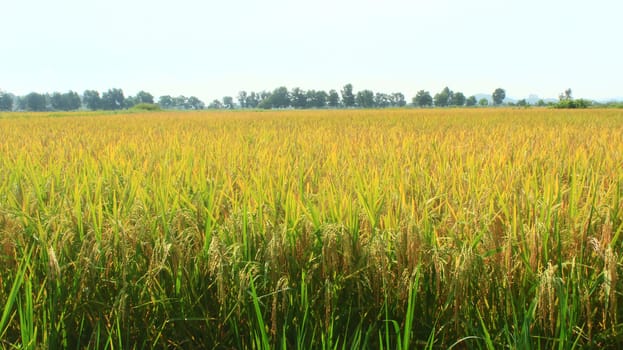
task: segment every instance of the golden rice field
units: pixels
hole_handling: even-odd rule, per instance
[[[623,252],[623,110],[480,109],[284,111],[264,112],[164,112],[145,114],[0,114],[0,349],[70,348],[111,349],[187,348],[232,349],[530,349],[614,348],[623,345]]]

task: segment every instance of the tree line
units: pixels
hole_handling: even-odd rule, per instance
[[[434,95],[425,90],[419,90],[408,104],[403,93],[398,92],[390,93],[376,92],[366,89],[355,92],[352,84],[346,84],[339,90],[306,90],[296,87],[290,90],[283,85],[271,91],[252,92],[240,91],[236,98],[229,96],[214,100],[207,105],[195,96],[187,97],[182,95],[175,97],[168,95],[161,96],[157,99],[147,91],[139,91],[135,96],[125,96],[122,89],[114,88],[101,93],[94,90],[86,90],[81,95],[74,91],[49,93],[43,94],[32,92],[24,96],[17,96],[0,90],[0,111],[69,111],[82,109],[95,110],[117,110],[134,108],[147,105],[162,109],[197,110],[206,109],[281,109],[292,108],[296,109],[341,108],[382,108],[411,106],[424,108],[433,107],[465,107],[496,105],[503,105],[507,93],[501,88],[496,88],[491,95],[491,99],[468,96],[459,91],[454,91],[447,87]],[[528,106],[527,100],[519,100],[514,106]],[[572,101],[569,89],[564,101]]]
[[[194,96],[188,97],[182,95],[175,97],[168,95],[160,96],[158,101],[156,102],[153,95],[144,91],[139,91],[135,96],[125,96],[122,89],[114,88],[101,93],[94,90],[87,90],[81,95],[74,91],[70,91],[63,93],[57,92],[44,94],[32,92],[24,96],[19,96],[0,90],[0,111],[72,111],[81,109],[96,110],[115,110],[130,109],[142,105],[153,106],[157,106],[163,109],[173,109],[194,110],[205,109],[205,104],[200,99]]]
[[[366,89],[354,93],[353,84],[346,84],[339,92],[333,89],[327,92],[322,90],[303,90],[297,87],[290,90],[282,86],[271,91],[253,92],[249,93],[245,91],[239,92],[236,104],[231,96],[227,96],[220,100],[214,100],[208,105],[209,109],[260,108],[266,109],[283,108],[305,109],[318,108],[376,108],[403,107],[408,105],[404,95],[400,92],[389,93],[377,92]],[[412,99],[410,105],[416,107],[445,107],[454,106],[458,107],[467,106],[489,106],[489,100],[484,98],[477,101],[475,96],[466,97],[462,92],[454,92],[447,87],[441,91],[433,96],[429,91],[421,90]],[[492,101],[494,105],[501,105],[506,97],[505,89],[496,88],[492,95]]]

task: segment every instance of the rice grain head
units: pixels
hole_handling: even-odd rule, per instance
[[[60,267],[53,247],[49,246],[47,251],[48,255],[48,259],[49,275],[52,281],[54,281],[60,278],[61,270],[60,272]]]

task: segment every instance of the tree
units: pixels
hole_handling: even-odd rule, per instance
[[[263,108],[286,108],[290,106],[290,99],[289,94],[287,88],[282,86],[283,87],[276,88],[270,95],[270,96],[263,100],[260,105]]]
[[[291,95],[291,104],[293,108],[300,109],[305,108],[307,104],[307,97],[305,91],[299,88],[300,87],[296,87],[294,88],[293,88],[290,95]]]
[[[328,94],[324,91],[320,90],[319,91],[313,90],[309,90],[306,94],[307,100],[306,107],[309,108],[323,108],[326,106]]]
[[[259,108],[267,109],[276,108],[286,108],[290,106],[290,95],[286,87],[282,87],[276,88],[272,93],[264,91],[260,93],[261,100],[258,105]]]
[[[247,101],[248,95],[246,91],[240,91],[237,98],[241,109],[247,108]]]
[[[222,100],[223,100],[223,107],[227,109],[234,109],[234,102],[233,97],[229,96],[224,96]]]
[[[63,99],[65,100],[65,104],[68,108],[68,110],[76,110],[81,108],[82,102],[80,97],[79,94],[73,91],[68,91],[67,93],[63,94]]]
[[[13,108],[13,103],[14,97],[12,94],[4,92],[0,90],[0,111],[11,111]]]
[[[198,98],[194,96],[192,96],[187,99],[186,103],[188,108],[195,110],[201,110],[205,108],[205,103]],[[233,98],[230,97],[231,101],[231,105],[233,106]]]
[[[354,106],[355,104],[355,97],[353,93],[353,88],[352,84],[349,83],[344,86],[341,92],[342,98],[342,103],[343,103],[345,107],[349,108]]]
[[[432,106],[433,102],[433,100],[429,92],[424,90],[420,90],[412,100],[413,105],[419,107],[428,107]]]
[[[477,104],[477,100],[475,96],[471,95],[473,96],[468,97],[466,100],[465,104],[467,107],[471,107],[476,105]]]
[[[55,92],[51,95],[50,99],[51,105],[54,110],[66,110],[63,101],[61,93],[57,92]]]
[[[376,93],[374,96],[374,101],[373,105],[376,107],[383,108],[389,107],[392,103],[392,101],[390,96],[384,93]]]
[[[496,88],[492,95],[492,98],[495,105],[500,105],[506,97],[506,95],[505,90],[501,88]]]
[[[525,107],[524,108],[529,106],[529,105],[526,99],[522,99],[518,101],[517,102],[517,106],[521,107]]]
[[[405,96],[401,93],[399,92],[395,92],[397,93],[393,93],[391,97],[391,102],[393,106],[398,107],[404,107],[406,104]]]
[[[188,100],[188,98],[182,95],[178,95],[180,96],[173,98],[174,104],[174,108],[179,109],[189,109]]]
[[[260,98],[258,94],[254,92],[251,92],[247,97],[245,101],[245,104],[247,108],[257,108],[260,101]]]
[[[564,91],[564,92],[559,95],[559,100],[562,101],[568,101],[573,99],[572,96],[572,92],[571,88],[569,88]]]
[[[137,104],[140,103],[144,103],[153,104],[154,102],[154,97],[150,93],[140,90],[136,95],[135,99]]]
[[[133,107],[137,104],[138,104],[136,97],[130,96],[129,96],[124,99],[123,108],[129,109]]]
[[[587,108],[592,105],[592,102],[588,100],[582,99],[571,99],[567,100],[562,100],[552,106],[555,108],[569,108],[573,109],[578,108]]]
[[[270,98],[272,94],[272,92],[264,90],[257,94],[258,100],[259,104],[260,103]]]
[[[444,107],[448,106],[451,102],[452,101],[453,93],[448,87],[446,87],[439,93],[435,94],[434,98],[434,102],[435,106],[440,107]]]
[[[58,92],[54,92],[50,97],[50,101],[51,107],[55,110],[59,110],[66,111],[75,110],[79,109],[82,103],[80,97],[77,93],[72,91],[67,92],[62,94]]]
[[[331,89],[329,92],[327,100],[328,106],[332,108],[337,108],[339,105],[339,95],[336,90]]]
[[[89,109],[94,110],[100,109],[101,107],[101,100],[99,92],[98,92],[94,90],[85,90],[83,94],[83,102],[85,106]]]
[[[175,104],[173,97],[169,95],[164,95],[159,97],[158,105],[163,109],[172,109],[174,106],[174,102]]]
[[[361,108],[372,108],[375,106],[375,102],[374,98],[375,96],[373,91],[369,90],[362,90],[357,93],[356,98],[356,105]]]
[[[464,106],[466,102],[466,99],[463,93],[461,92],[457,92],[452,95],[452,105],[457,106]]]
[[[45,95],[33,92],[32,92],[24,97],[23,104],[24,104],[23,109],[30,111],[45,111],[47,103]]]
[[[485,107],[489,105],[489,103],[488,99],[484,98],[481,98],[478,103],[481,107]]]
[[[124,108],[125,97],[122,90],[117,88],[113,88],[102,94],[101,103],[101,107],[106,110],[118,110]]]
[[[222,109],[223,107],[221,102],[217,99],[215,99],[208,105],[208,109]]]
[[[258,103],[257,107],[260,108],[264,109],[268,109],[272,108],[271,102],[272,94],[272,93],[267,91],[263,91],[259,93],[258,94]]]

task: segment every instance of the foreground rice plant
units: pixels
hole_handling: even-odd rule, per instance
[[[418,110],[198,113],[164,113],[121,115],[35,115],[0,117],[0,311],[0,348],[187,348],[322,349],[499,348],[598,348],[623,344],[621,233],[623,229],[623,114],[615,110]]]

